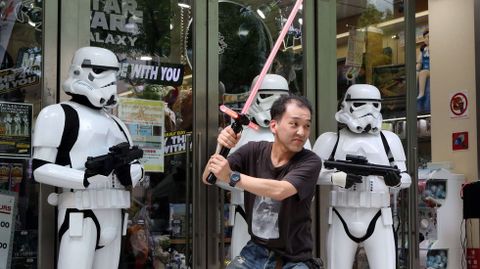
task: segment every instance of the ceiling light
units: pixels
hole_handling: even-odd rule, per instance
[[[182,8],[189,8],[190,10],[191,6],[185,3],[178,3],[178,6]]]

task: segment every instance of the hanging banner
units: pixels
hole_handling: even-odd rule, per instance
[[[349,30],[349,34],[347,48],[346,66],[360,67],[362,65],[365,42],[365,32],[359,31],[357,31],[357,30],[353,28]]]
[[[131,98],[119,98],[118,117],[122,119],[127,126],[134,142],[134,144],[143,149],[144,153],[142,160],[145,170],[151,172],[164,172],[164,132],[165,128],[164,124],[165,112],[165,105],[163,101],[150,100]]]
[[[13,238],[15,225],[16,197],[15,193],[0,191],[0,269],[9,269],[11,261],[13,245]]]

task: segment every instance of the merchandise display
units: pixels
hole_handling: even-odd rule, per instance
[[[419,219],[421,236],[420,247],[420,268],[435,269],[448,269],[459,268],[460,264],[465,264],[465,257],[462,247],[462,237],[465,233],[463,225],[462,208],[462,203],[460,195],[462,186],[465,180],[464,175],[452,173],[449,169],[444,168],[440,165],[429,164],[425,170],[429,173],[423,173],[423,179],[419,188],[421,194]],[[428,212],[428,214],[423,214],[420,212]]]
[[[48,106],[41,110],[36,122],[33,143],[34,150],[33,161],[33,175],[37,182],[63,188],[63,192],[50,194],[47,201],[58,208],[58,237],[59,243],[58,268],[77,268],[81,269],[96,268],[117,268],[120,259],[121,235],[125,233],[128,216],[122,212],[130,206],[130,188],[135,186],[144,176],[143,165],[138,161],[143,155],[143,151],[132,145],[132,140],[125,124],[106,110],[117,105],[117,82],[116,73],[119,68],[118,60],[114,53],[106,49],[94,47],[83,47],[76,51],[71,64],[67,79],[63,85],[64,91],[73,98],[69,101]]]
[[[409,187],[411,183],[411,177],[406,171],[406,159],[403,147],[399,137],[390,131],[382,130],[381,97],[380,92],[376,87],[366,84],[356,84],[348,88],[342,101],[340,109],[335,116],[338,122],[347,125],[336,133],[328,132],[321,135],[314,144],[313,150],[325,161],[319,176],[318,184],[325,185],[333,185],[330,202],[329,225],[327,244],[327,269],[352,269],[358,246],[362,244],[368,258],[370,269],[391,269],[396,268],[396,248],[393,230],[392,211],[390,207],[390,192]]]

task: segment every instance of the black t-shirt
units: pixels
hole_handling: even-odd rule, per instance
[[[312,258],[313,241],[311,231],[311,222],[310,208],[318,176],[322,165],[319,157],[309,150],[304,149],[293,156],[287,164],[279,167],[274,167],[271,161],[272,142],[260,141],[262,142],[250,142],[240,148],[229,156],[228,160],[232,170],[254,177],[267,179],[285,180],[291,183],[297,190],[297,194],[280,201],[265,197],[259,197],[245,190],[244,196],[245,208],[250,235],[256,243],[264,246],[282,256],[292,261],[304,261]]]

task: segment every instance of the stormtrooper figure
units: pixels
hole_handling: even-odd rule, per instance
[[[330,199],[329,228],[327,246],[327,264],[329,269],[352,269],[357,248],[361,243],[366,251],[370,269],[395,269],[396,249],[392,224],[393,224],[392,213],[390,206],[390,192],[409,187],[411,179],[406,170],[406,159],[402,144],[397,135],[389,131],[382,131],[381,99],[379,90],[375,86],[364,84],[357,84],[349,87],[341,104],[341,108],[335,115],[336,120],[346,126],[337,133],[329,132],[322,134],[315,143],[313,149],[323,160],[346,160],[347,154],[364,156],[370,164],[397,167],[400,171],[400,176],[381,176],[375,175],[361,176],[334,169],[326,169],[324,163],[319,176],[318,184],[333,185]]]
[[[258,130],[253,129],[245,126],[243,130],[239,141],[233,149],[229,152],[232,153],[238,148],[251,141],[273,141],[274,137],[270,130],[269,125],[271,119],[270,110],[272,105],[280,96],[289,94],[288,82],[283,76],[275,74],[267,74],[261,84],[255,98],[250,107],[247,113],[251,118],[253,122],[259,126]],[[241,250],[250,239],[248,231],[248,226],[245,219],[244,206],[244,197],[243,190],[236,187],[233,188],[223,182],[217,181],[217,185],[224,189],[231,191],[230,206],[230,224],[233,226],[230,249],[230,256],[232,259],[240,254]],[[257,83],[259,76],[256,76],[251,85],[251,89]],[[311,150],[311,145],[308,140],[304,147]]]
[[[29,136],[30,132],[30,122],[29,118],[27,114],[23,114],[22,118],[23,132],[23,136]]]
[[[21,129],[22,121],[20,116],[19,113],[16,113],[13,118],[14,126],[14,130],[13,134],[16,135],[20,135],[22,134]]]
[[[116,75],[119,65],[115,54],[106,49],[94,47],[86,47],[78,49],[73,58],[67,79],[63,85],[64,91],[71,96],[71,100],[46,107],[41,111],[36,121],[33,142],[34,151],[33,162],[33,173],[36,181],[62,188],[63,192],[59,194],[53,193],[47,198],[50,204],[58,206],[58,237],[60,242],[58,260],[58,269],[73,268],[85,269],[92,268],[118,268],[122,234],[126,229],[127,217],[122,210],[130,207],[130,192],[126,189],[135,186],[144,176],[143,166],[136,159],[121,165],[107,175],[86,173],[85,165],[88,157],[95,157],[108,154],[112,146],[127,142],[131,148],[132,142],[125,124],[105,110],[117,105],[117,96]]]
[[[12,127],[13,119],[10,113],[7,113],[4,117],[3,122],[4,120],[5,130],[5,134],[8,135],[12,135]]]

